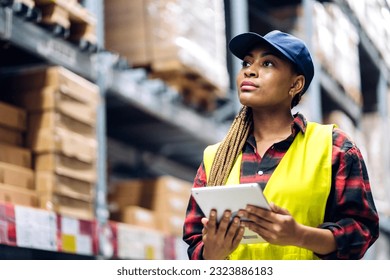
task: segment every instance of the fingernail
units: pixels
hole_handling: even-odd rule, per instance
[[[253,211],[252,210],[252,208],[250,207],[246,207],[246,211],[249,212]]]

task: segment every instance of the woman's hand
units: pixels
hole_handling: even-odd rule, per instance
[[[296,222],[287,209],[284,209],[270,202],[271,211],[251,205],[247,205],[245,217],[249,220],[243,222],[246,227],[260,235],[263,239],[272,244],[279,245],[290,245],[301,246],[303,236],[302,235],[302,225]]]
[[[330,230],[307,226],[299,223],[294,219],[287,209],[284,209],[270,202],[271,211],[250,205],[248,205],[244,215],[244,217],[249,219],[249,221],[241,221],[242,224],[258,234],[269,243],[277,245],[291,245],[301,247],[312,251],[318,254],[325,255],[335,251],[337,245],[333,234]]]
[[[202,220],[204,227],[202,231],[203,238],[202,239],[204,244],[203,253],[203,259],[224,259],[237,248],[243,236],[244,232],[244,228],[241,224],[239,217],[235,216],[231,222],[232,215],[230,211],[226,210],[219,224],[217,222],[217,213],[215,210],[211,210],[209,218],[210,219],[204,218]]]

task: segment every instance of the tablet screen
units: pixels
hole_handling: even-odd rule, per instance
[[[245,209],[248,203],[249,204],[268,209],[270,209],[269,205],[265,197],[259,184],[257,183],[251,183],[247,184],[232,185],[218,186],[212,186],[196,188],[192,188],[192,195],[206,217],[208,217],[211,209],[217,209],[217,219],[220,220],[225,210],[230,210],[233,214],[237,213],[240,209]],[[260,236],[250,230],[246,229],[242,243],[256,243],[264,241]]]

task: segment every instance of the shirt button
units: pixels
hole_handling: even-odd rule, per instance
[[[257,174],[261,176],[262,174],[263,176],[264,172],[260,170],[260,171],[257,172]]]

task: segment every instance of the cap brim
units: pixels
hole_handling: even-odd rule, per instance
[[[270,47],[287,59],[293,63],[294,63],[293,58],[282,49],[278,46],[270,42],[265,38],[256,33],[249,32],[238,35],[232,39],[229,43],[229,48],[233,55],[234,55],[240,59],[243,60],[246,55],[257,45],[264,45]]]

